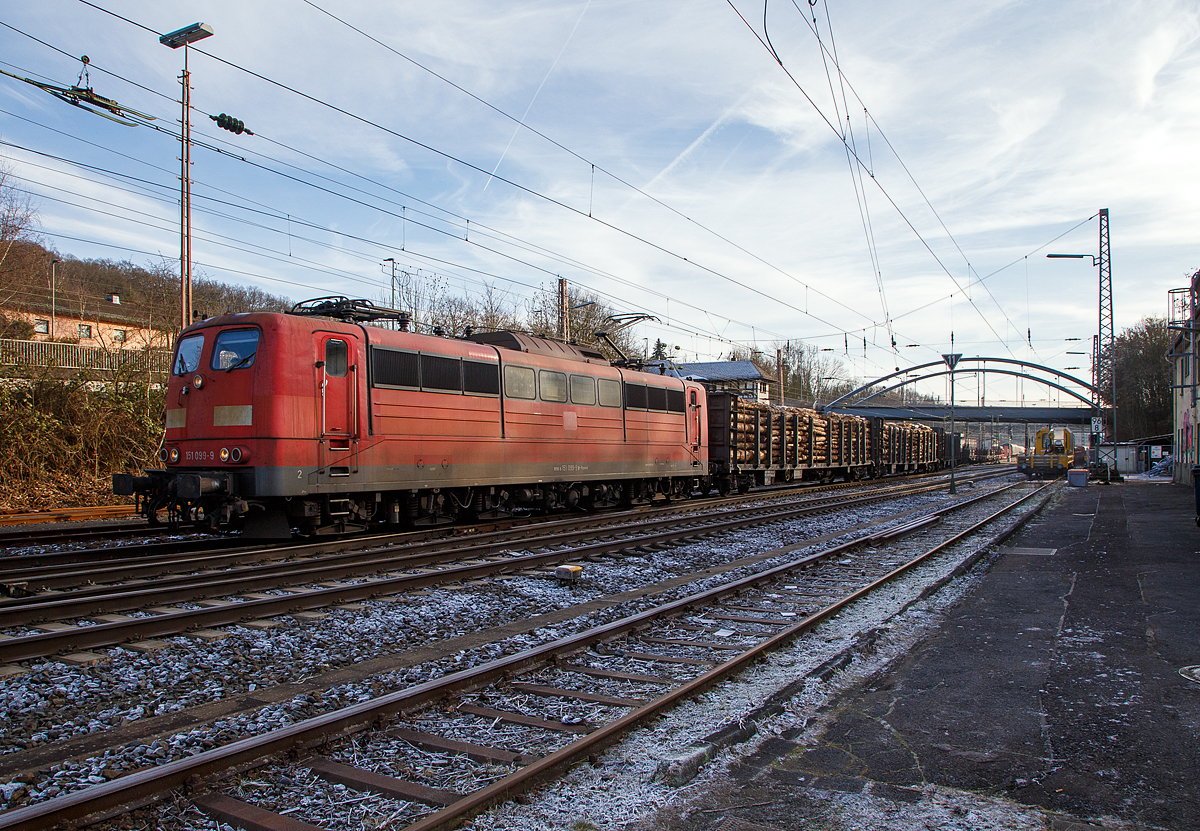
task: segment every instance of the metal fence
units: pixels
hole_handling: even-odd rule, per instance
[[[146,372],[157,375],[168,374],[172,355],[171,350],[153,348],[143,349],[117,349],[66,343],[0,339],[0,366],[11,366],[80,371],[87,370],[108,373],[123,371]]]

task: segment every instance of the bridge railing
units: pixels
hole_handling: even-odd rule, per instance
[[[109,374],[121,371],[147,372],[156,375],[165,375],[169,373],[172,351],[165,349],[118,349],[53,342],[0,339],[0,367],[24,367],[79,371],[88,370]]]

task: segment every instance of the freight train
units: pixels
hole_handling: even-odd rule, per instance
[[[170,520],[263,537],[353,532],[377,525],[423,525],[509,515],[515,511],[572,508],[589,510],[802,479],[857,479],[897,472],[941,469],[949,449],[941,429],[748,402],[728,393],[710,393],[692,381],[615,365],[594,349],[513,332],[476,333],[454,338],[409,333],[405,316],[362,302],[334,296],[297,304],[291,313],[228,314],[189,326],[179,336],[168,385],[160,468],[113,476],[114,494],[137,496],[139,511],[152,522],[165,510]]]

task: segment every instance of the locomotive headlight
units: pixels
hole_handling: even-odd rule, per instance
[[[193,387],[198,390],[202,388],[204,384],[204,379],[202,375],[196,374],[192,380]]]
[[[235,463],[239,463],[243,460],[244,456],[242,448],[234,446],[230,452],[230,460]]]
[[[168,453],[168,461],[171,463],[177,463],[180,459],[180,450],[176,447],[171,447]]]
[[[165,448],[160,448],[159,453],[160,460],[164,463],[168,461],[168,450],[164,447]]]
[[[225,463],[229,462],[231,458],[231,454],[230,449],[226,447],[222,447],[220,451],[219,450],[219,455],[221,462]]]

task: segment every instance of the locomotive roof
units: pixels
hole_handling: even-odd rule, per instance
[[[611,367],[611,362],[597,351],[555,340],[509,331],[495,331],[493,332],[474,333],[465,339],[478,343],[538,355],[602,365]]]

